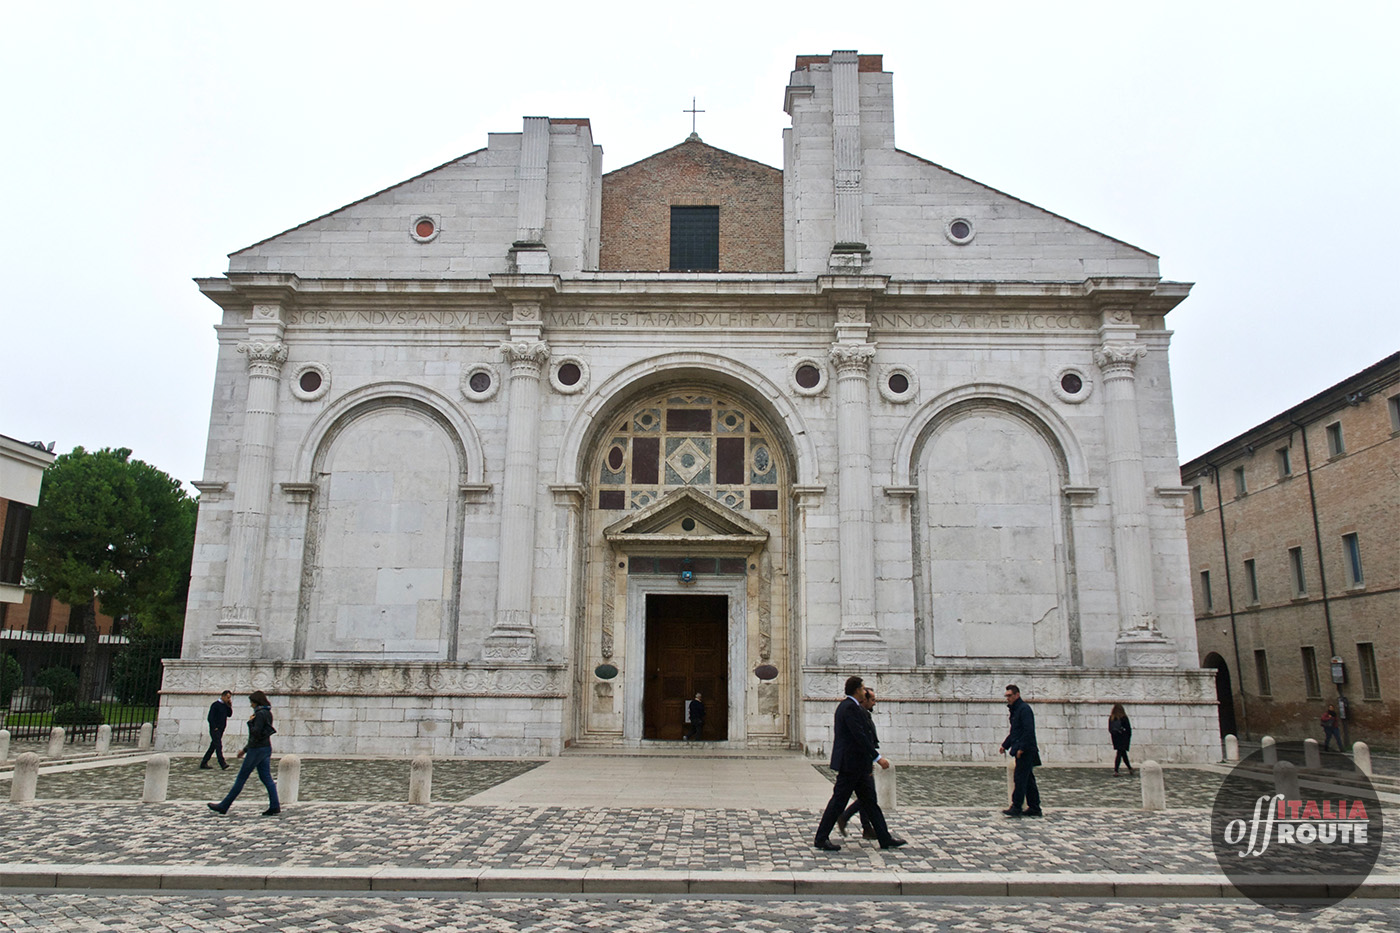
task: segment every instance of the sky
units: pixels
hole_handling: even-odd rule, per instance
[[[1400,4],[1387,2],[947,3],[657,4],[501,3],[91,3],[1,1],[0,268],[8,285],[0,297],[0,435],[93,449],[119,445],[185,482],[201,478],[214,374],[216,308],[190,280],[225,273],[229,253],[485,145],[487,132],[519,132],[522,116],[589,117],[608,172],[680,142],[689,133],[691,96],[699,102],[698,131],[707,143],[780,167],[783,93],[795,56],[849,49],[881,54],[894,79],[898,147],[1161,256],[1163,278],[1196,283],[1189,298],[1168,315],[1180,458],[1186,461],[1400,349],[1400,308],[1390,282],[1399,256]]]

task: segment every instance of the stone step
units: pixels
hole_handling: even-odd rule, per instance
[[[744,896],[767,895],[1041,897],[1229,898],[1243,896],[1221,875],[990,872],[938,873],[859,871],[752,871],[564,869],[435,869],[387,867],[304,867],[0,863],[0,888],[34,889],[331,891],[466,892],[552,895],[571,894],[690,894]],[[1400,899],[1400,875],[1373,875],[1349,895],[1354,898]],[[1327,882],[1300,886],[1295,879],[1286,879],[1290,895],[1301,897],[1328,897]]]

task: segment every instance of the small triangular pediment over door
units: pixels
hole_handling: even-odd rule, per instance
[[[614,547],[623,552],[645,552],[656,555],[747,555],[764,546],[769,536],[766,529],[725,507],[709,497],[690,488],[679,488],[647,507],[623,518],[604,529],[604,537]]]

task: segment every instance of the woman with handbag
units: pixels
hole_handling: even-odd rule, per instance
[[[243,761],[234,784],[224,799],[219,804],[207,803],[210,810],[225,815],[233,801],[238,797],[252,772],[256,769],[259,777],[268,791],[269,807],[262,815],[269,816],[280,813],[280,804],[275,783],[272,778],[270,763],[272,751],[269,738],[278,731],[273,727],[273,718],[269,700],[263,691],[257,690],[248,696],[253,709],[248,721],[249,739],[244,748],[236,754]]]

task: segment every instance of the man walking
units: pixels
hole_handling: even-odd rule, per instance
[[[859,798],[857,801],[850,804],[837,820],[836,827],[841,836],[847,836],[847,822],[859,812],[863,838],[871,839],[878,838],[860,806]],[[878,752],[879,744],[878,733],[873,718],[873,712],[876,700],[874,690],[867,685],[862,688],[861,705],[867,717],[867,725],[874,746]]]
[[[872,768],[878,762],[882,768],[889,768],[889,762],[876,750],[867,715],[858,698],[862,695],[863,681],[859,676],[850,676],[845,683],[846,697],[838,704],[835,714],[831,766],[837,773],[835,787],[817,828],[814,844],[817,849],[836,852],[841,846],[830,841],[829,834],[853,793],[858,799],[861,811],[872,827],[882,849],[893,848],[905,845],[905,840],[891,836],[877,800]]]
[[[1011,817],[1042,817],[1040,796],[1032,768],[1041,764],[1036,737],[1033,713],[1028,704],[1022,699],[1017,685],[1011,684],[1006,686],[1004,695],[1009,709],[1010,731],[1000,747],[1000,753],[1010,753],[1015,758],[1014,785],[1011,807],[1002,812]]]
[[[228,765],[225,759],[222,746],[222,738],[228,718],[232,715],[231,692],[226,690],[221,694],[220,698],[212,703],[207,717],[211,742],[203,757],[200,765],[200,769],[210,769],[209,761],[211,756],[216,755],[221,769],[227,769]]]

